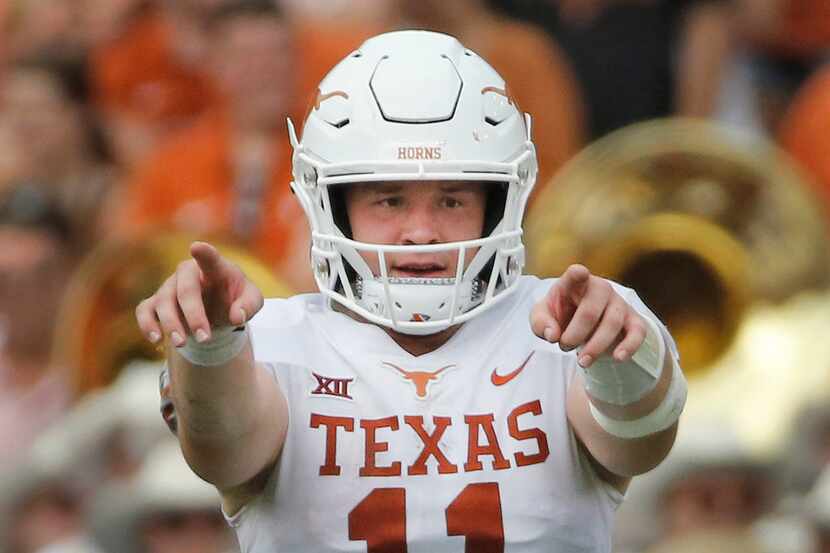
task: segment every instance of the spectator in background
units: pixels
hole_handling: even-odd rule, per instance
[[[70,220],[73,232],[81,244],[90,244],[97,240],[99,210],[109,191],[113,176],[111,167],[105,163],[105,155],[97,138],[94,126],[83,107],[70,93],[60,75],[48,63],[37,61],[30,63],[15,65],[0,83],[0,190],[22,183],[34,183],[57,201]]]
[[[763,503],[769,500],[763,496],[767,487],[757,468],[743,460],[730,460],[718,464],[702,462],[698,467],[688,468],[686,474],[676,476],[662,492],[661,512],[666,524],[665,536],[657,545],[648,549],[647,553],[694,553],[708,551],[743,553],[762,553],[763,545],[753,533],[752,525],[764,512],[769,507]]]
[[[824,0],[733,0],[743,21],[743,30],[754,43],[770,54],[782,59],[799,60],[813,65],[826,55],[830,44],[830,5]]]
[[[118,160],[127,167],[133,166],[156,148],[171,133],[188,125],[216,104],[220,97],[212,77],[205,69],[209,52],[205,26],[210,14],[230,0],[168,0],[160,3],[143,0],[117,0],[121,5],[132,4],[132,9],[122,9],[122,22],[117,26],[102,24],[98,26],[119,29],[106,37],[102,32],[91,53],[90,75],[94,104],[102,115],[107,133]],[[295,54],[303,60],[294,66],[296,93],[292,110],[299,116],[310,101],[317,84],[332,65],[379,29],[377,22],[359,20],[354,17],[331,19],[316,10],[308,10],[288,1],[290,9],[286,15],[290,20],[296,46]],[[86,0],[92,3],[108,4],[107,0]],[[114,12],[111,6],[103,12]]]
[[[287,12],[292,19],[313,20],[320,21],[325,20],[343,22],[348,24],[373,22],[378,25],[384,13],[386,0],[276,0],[281,7]]]
[[[807,520],[810,524],[814,534],[815,545],[815,549],[814,553],[830,553],[830,468],[824,470],[820,477],[805,498],[804,503],[804,509]]]
[[[828,133],[830,126],[830,66],[817,72],[809,78],[794,98],[781,121],[778,138],[781,145],[803,168],[825,201],[825,210],[830,206],[830,145]]]
[[[674,450],[663,464],[633,483],[619,512],[615,543],[627,545],[632,550],[643,550],[647,553],[763,553],[765,549],[753,526],[773,506],[775,487],[768,466],[751,457],[736,434],[723,421],[703,421],[692,419],[681,424]]]
[[[90,501],[102,487],[107,486],[123,489],[137,477],[149,450],[170,436],[160,418],[156,406],[159,365],[137,362],[125,367],[118,380],[109,387],[84,396],[62,419],[41,434],[19,463],[10,471],[0,473],[0,551],[12,553],[99,553],[99,548],[93,544],[84,514],[90,509]]]
[[[307,265],[308,247],[307,228],[299,205],[289,191],[291,153],[284,120],[296,102],[296,60],[295,39],[290,25],[270,0],[239,0],[220,8],[212,14],[208,28],[210,54],[209,71],[222,95],[222,102],[190,127],[176,134],[135,171],[129,180],[118,221],[122,232],[133,234],[169,229],[189,231],[203,237],[216,236],[247,247],[257,254],[296,289],[309,289],[312,281]]]
[[[122,7],[117,25],[100,22],[99,39],[90,54],[89,76],[93,104],[100,114],[116,158],[126,168],[132,167],[152,151],[168,134],[189,124],[217,101],[214,88],[203,69],[204,49],[203,27],[207,9],[224,0],[171,0],[152,4],[142,0],[120,0]],[[87,0],[107,5],[109,0]]]
[[[509,93],[525,111],[533,115],[532,133],[539,159],[539,187],[544,186],[556,171],[585,145],[586,131],[582,95],[564,55],[555,42],[534,27],[517,21],[510,21],[496,15],[480,0],[422,0],[417,2],[397,0],[390,4],[390,26],[401,28],[422,28],[451,34],[491,63],[510,85]]]
[[[10,16],[9,2],[0,2],[0,30],[3,30],[3,36],[7,36],[8,29],[10,28],[9,20]],[[0,78],[2,78],[3,70],[8,62],[9,52],[9,45],[7,40],[1,37],[0,38]]]
[[[590,138],[595,139],[624,126],[644,120],[671,115],[707,117],[713,114],[717,105],[725,65],[729,63],[731,50],[732,8],[728,0],[488,0],[510,14],[539,24],[559,43],[573,67],[587,103]]]
[[[50,362],[51,336],[65,282],[72,266],[72,242],[69,233],[69,223],[63,212],[41,191],[29,187],[7,192],[0,206],[0,467],[8,465],[31,444],[39,433],[64,413],[70,397],[68,375]]]
[[[802,406],[791,426],[799,431],[790,433],[790,438],[784,449],[787,453],[786,457],[782,459],[781,476],[783,491],[794,496],[802,496],[809,492],[815,485],[822,472],[830,466],[830,406],[823,402],[818,402]]]
[[[96,495],[91,512],[91,522],[97,542],[109,553],[225,553],[234,550],[233,541],[220,510],[220,498],[215,489],[197,477],[187,465],[175,440],[169,439],[151,449],[137,476],[122,485],[102,487]]]
[[[60,73],[65,86],[72,96],[82,101],[86,101],[88,92],[85,69],[89,42],[86,21],[85,0],[17,0],[11,3],[5,27],[0,30],[0,35],[5,43],[7,63],[15,64],[34,59],[48,60],[54,71]]]
[[[739,47],[727,90],[734,98],[725,97],[729,103],[726,122],[747,126],[753,131],[775,138],[781,131],[782,121],[794,97],[805,82],[825,61],[830,45],[830,4],[824,0],[732,0]]]
[[[99,553],[95,546],[85,538],[82,499],[78,489],[74,487],[71,479],[41,472],[40,467],[26,465],[5,476],[6,480],[0,483],[6,508],[4,524],[5,534],[0,541],[3,551],[7,553],[38,553],[55,552],[58,546],[66,548],[74,547],[77,553]]]
[[[14,61],[37,56],[50,55],[63,60],[74,62],[83,58],[86,44],[83,21],[84,11],[82,2],[62,0],[18,0],[10,5],[4,36],[8,49],[9,58]]]

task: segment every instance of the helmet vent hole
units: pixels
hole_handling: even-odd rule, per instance
[[[359,58],[362,57],[362,52],[358,51],[355,51],[352,55],[351,57],[355,58]]]
[[[329,122],[330,125],[334,127],[339,129],[344,127],[350,123],[350,120],[351,119],[347,118],[336,122]]]
[[[395,304],[396,308],[401,309],[402,309],[402,305],[398,302],[395,302]]]
[[[500,124],[502,122],[489,117],[485,117],[485,122],[492,126],[496,126]]]
[[[445,307],[446,303],[447,302],[442,302],[438,307],[439,310],[443,309]]]

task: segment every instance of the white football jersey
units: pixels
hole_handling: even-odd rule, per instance
[[[623,496],[596,475],[581,451],[566,416],[566,393],[576,370],[575,355],[536,337],[528,326],[531,305],[545,294],[553,281],[523,276],[512,297],[465,324],[446,344],[433,352],[415,357],[404,351],[377,325],[360,323],[328,306],[322,295],[304,295],[285,300],[269,300],[250,324],[256,359],[271,369],[289,404],[289,428],[281,456],[264,493],[228,521],[236,530],[243,553],[344,552],[391,553],[449,553],[610,552],[613,514]],[[616,288],[637,309],[653,317],[632,290]]]

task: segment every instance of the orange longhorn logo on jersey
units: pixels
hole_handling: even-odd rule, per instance
[[[428,390],[430,382],[437,381],[442,373],[446,370],[456,366],[453,364],[445,366],[433,372],[423,371],[407,371],[396,365],[387,362],[383,362],[384,366],[394,369],[404,377],[404,379],[413,383],[416,391],[416,396],[420,399],[425,399],[428,395]]]

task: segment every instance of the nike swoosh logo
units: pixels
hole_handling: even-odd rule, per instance
[[[511,372],[504,375],[498,375],[497,368],[492,371],[491,376],[491,381],[494,386],[501,386],[507,383],[517,376],[525,367],[535,352],[533,350],[519,367]]]

